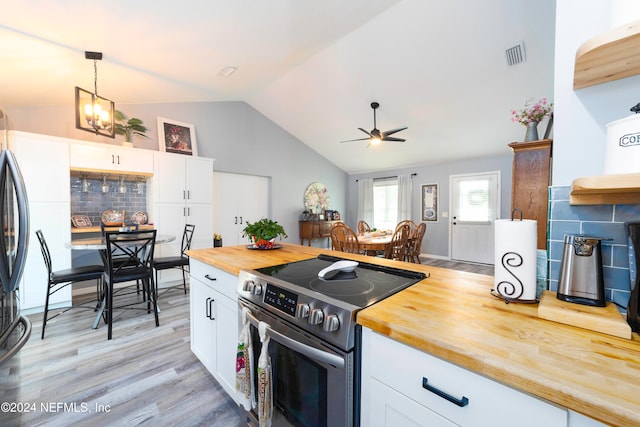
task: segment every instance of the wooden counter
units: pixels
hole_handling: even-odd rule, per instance
[[[339,253],[344,258],[397,266],[409,270],[429,272],[429,278],[359,313],[357,319],[359,323],[377,332],[512,387],[550,401],[608,424],[621,426],[640,425],[640,337],[634,333],[631,341],[537,318],[537,305],[506,303],[491,296],[489,292],[493,285],[493,277],[351,254]],[[327,250],[283,243],[283,249],[267,251],[253,251],[241,246],[189,251],[189,256],[235,275],[242,269],[256,268],[315,257],[320,253],[337,253]]]

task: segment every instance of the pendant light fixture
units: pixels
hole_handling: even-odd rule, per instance
[[[92,93],[76,86],[75,89],[75,110],[76,128],[94,133],[96,134],[115,138],[114,114],[115,110],[114,102],[99,96],[97,89],[97,61],[102,59],[102,52],[85,52],[85,58],[94,61],[94,92]]]

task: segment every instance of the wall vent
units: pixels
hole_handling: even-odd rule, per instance
[[[524,62],[526,58],[525,55],[524,43],[520,41],[520,43],[516,45],[505,50],[505,56],[507,64],[510,67],[518,64]]]

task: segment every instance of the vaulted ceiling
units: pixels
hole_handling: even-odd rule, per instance
[[[555,25],[555,0],[510,0],[347,0],[306,1],[302,0],[184,0],[178,3],[154,0],[96,2],[24,0],[0,4],[0,107],[73,104],[73,87],[93,88],[93,62],[84,59],[84,50],[104,52],[104,59],[98,63],[98,93],[122,104],[243,100],[347,172],[353,173],[451,161],[456,159],[508,154],[507,143],[524,138],[524,128],[510,121],[510,109],[521,107],[527,98],[553,97],[553,56]],[[373,129],[372,101],[380,102],[376,122],[380,130],[409,126],[395,135],[408,141],[368,147],[367,142],[339,142],[367,136],[357,128]],[[526,61],[508,67],[504,50],[523,42]],[[216,74],[226,66],[238,67],[228,79]]]

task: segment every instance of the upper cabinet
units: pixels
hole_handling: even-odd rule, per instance
[[[578,50],[576,54],[574,77],[574,89],[579,89],[640,74],[640,21],[635,21],[621,27],[615,28],[603,34],[597,36],[584,43]]]
[[[92,144],[74,143],[70,145],[70,167],[72,170],[89,172],[145,175],[152,176],[154,169],[154,156],[153,151],[147,150],[126,148],[102,144]]]

